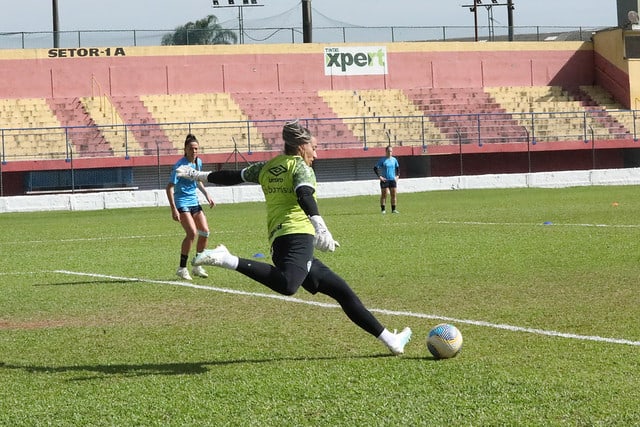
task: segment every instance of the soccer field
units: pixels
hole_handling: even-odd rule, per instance
[[[319,200],[321,213],[341,247],[335,252],[317,256],[348,281],[369,309],[390,329],[410,326],[415,333],[403,356],[393,357],[382,344],[353,325],[331,299],[300,290],[294,297],[282,297],[236,272],[209,267],[209,278],[183,282],[174,277],[183,232],[166,207],[93,211],[1,214],[0,248],[0,425],[15,426],[187,426],[217,425],[266,426],[371,426],[640,425],[640,289],[640,199],[637,186],[546,189],[470,190],[399,194],[399,215],[380,215],[377,196]],[[240,257],[268,254],[263,203],[224,204],[206,212],[212,229],[211,248],[221,242]],[[434,361],[424,345],[429,328],[444,321],[455,324],[464,336],[464,351],[454,359]]]

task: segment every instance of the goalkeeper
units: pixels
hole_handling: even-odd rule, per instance
[[[340,245],[333,238],[319,212],[315,197],[316,177],[311,165],[316,157],[317,142],[308,129],[300,125],[297,120],[283,126],[284,153],[266,162],[255,163],[240,171],[200,172],[188,166],[183,166],[177,170],[177,176],[222,185],[232,185],[248,182],[261,184],[267,207],[267,222],[273,265],[232,255],[224,245],[204,251],[193,259],[193,265],[212,265],[235,270],[283,295],[294,295],[300,286],[313,294],[322,293],[336,300],[349,318],[358,326],[384,343],[393,354],[403,354],[405,346],[411,337],[411,329],[407,327],[399,333],[389,331],[375,318],[345,281],[314,256],[314,247],[322,251],[332,252]]]

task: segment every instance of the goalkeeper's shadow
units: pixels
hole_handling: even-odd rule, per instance
[[[368,359],[384,357],[395,357],[388,354],[373,354],[371,355],[329,356],[312,357],[302,356],[244,359],[219,360],[195,362],[157,363],[141,364],[91,364],[63,366],[45,365],[15,364],[0,361],[0,370],[21,370],[31,374],[39,374],[54,375],[72,373],[77,373],[67,381],[83,381],[109,377],[109,376],[132,377],[167,375],[196,375],[208,373],[216,367],[244,364],[251,365],[287,362],[311,362],[318,361]]]

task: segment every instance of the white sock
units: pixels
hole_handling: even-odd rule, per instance
[[[239,257],[231,254],[230,254],[224,259],[223,263],[223,267],[233,270],[236,270],[238,266],[239,261]]]
[[[382,332],[377,338],[384,343],[387,344],[391,343],[395,337],[395,334],[391,332],[385,328]]]
[[[237,269],[239,261],[239,257],[236,256],[232,254],[227,250],[226,249],[226,254],[220,260],[220,264],[216,264],[220,267],[235,270]],[[223,245],[219,245],[214,251],[218,249],[219,248],[223,247]]]

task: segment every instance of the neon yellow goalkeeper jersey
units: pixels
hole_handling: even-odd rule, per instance
[[[314,228],[297,201],[296,189],[300,186],[309,186],[316,190],[316,178],[313,169],[305,163],[302,157],[282,154],[266,162],[262,162],[251,165],[243,170],[242,175],[244,181],[257,183],[261,185],[265,197],[267,208],[267,217],[268,235],[270,243],[279,236],[291,234],[309,234],[314,235]]]

